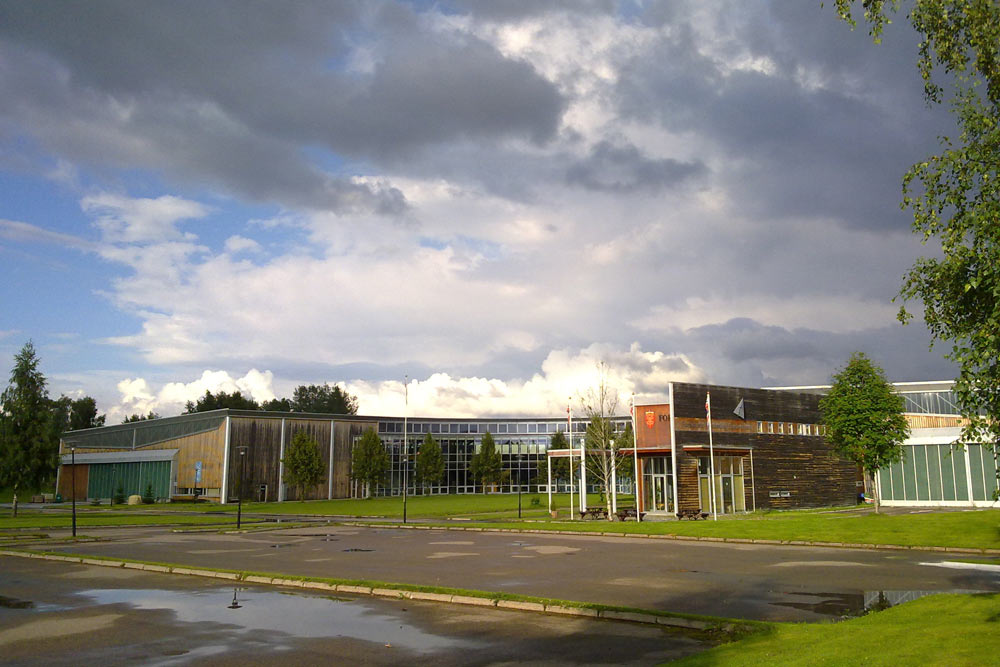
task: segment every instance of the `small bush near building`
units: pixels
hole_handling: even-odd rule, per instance
[[[142,499],[143,504],[153,504],[155,501],[155,497],[153,487],[150,481],[147,485],[144,493]]]

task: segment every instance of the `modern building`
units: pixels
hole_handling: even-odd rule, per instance
[[[967,423],[961,416],[952,381],[894,383],[894,387],[904,400],[906,416],[911,428],[911,435],[904,443],[904,454],[901,461],[878,471],[875,481],[881,502],[887,506],[1000,507],[994,496],[998,488],[997,470],[1000,453],[996,443],[961,443],[962,429]],[[830,386],[792,387],[787,389],[797,392],[825,393]]]
[[[405,476],[410,495],[417,492],[413,472],[416,453],[428,433],[441,444],[447,470],[441,484],[419,490],[431,494],[470,494],[477,491],[468,466],[485,433],[492,433],[508,475],[500,492],[546,492],[548,479],[539,473],[539,463],[548,456],[566,456],[567,450],[548,450],[552,434],[569,429],[566,417],[502,419],[412,418],[223,410],[68,432],[62,436],[58,491],[65,497],[88,498],[110,498],[120,485],[126,494],[143,494],[150,485],[157,499],[189,499],[197,497],[225,503],[237,497],[273,502],[300,499],[297,490],[282,483],[284,451],[296,433],[305,431],[319,443],[326,473],[323,483],[303,491],[302,499],[343,498],[357,494],[350,477],[351,448],[365,430],[374,428],[390,453],[391,471],[376,495],[401,495]],[[666,403],[635,406],[635,445],[622,451],[639,462],[640,509],[646,513],[670,515],[682,510],[713,510],[722,514],[760,508],[789,508],[852,504],[864,486],[856,466],[835,455],[823,436],[818,402],[825,387],[755,389],[671,382]],[[991,447],[969,446],[958,457],[951,447],[961,425],[949,388],[937,383],[901,385],[914,429],[904,462],[879,473],[878,480],[886,503],[985,504],[992,495],[991,476],[996,469]],[[569,434],[577,459],[587,423],[577,417]],[[622,474],[617,481],[620,492],[631,492],[631,478]],[[621,431],[631,418],[626,415],[613,418],[616,430]],[[711,438],[705,403],[711,395]],[[553,491],[570,490],[563,480]],[[599,491],[590,477],[587,489]],[[579,489],[579,473],[571,483]]]

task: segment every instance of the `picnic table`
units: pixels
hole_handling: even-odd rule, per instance
[[[703,512],[700,508],[696,510],[688,509],[682,509],[677,512],[677,516],[679,520],[686,519],[696,520],[701,519],[707,519],[709,513]]]
[[[627,507],[623,508],[619,508],[616,514],[620,521],[625,521],[630,518],[636,518],[637,514],[637,509],[633,507]],[[645,513],[638,513],[638,518],[641,520],[645,515]]]
[[[607,519],[607,509],[603,507],[596,507],[594,508],[589,508],[585,510],[579,510],[580,517],[583,519],[590,517],[596,519]]]

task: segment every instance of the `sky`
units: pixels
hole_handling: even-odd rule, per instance
[[[0,2],[0,368],[9,368],[25,341],[34,341],[51,395],[94,396],[112,424],[133,413],[176,414],[206,390],[240,391],[258,400],[290,395],[296,385],[331,382],[358,396],[362,414],[446,416],[555,416],[595,384],[602,362],[612,386],[640,402],[661,399],[670,380],[753,386],[825,384],[856,349],[868,353],[896,381],[950,379],[956,374],[919,319],[905,327],[896,322],[901,277],[917,257],[935,252],[910,231],[910,214],[900,209],[902,175],[955,129],[946,109],[926,106],[916,66],[918,37],[899,16],[879,44],[837,19],[831,2],[482,1],[396,2],[111,1],[69,2]]]

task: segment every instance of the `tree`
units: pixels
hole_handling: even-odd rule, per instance
[[[950,342],[951,350],[945,355],[960,367],[954,389],[967,423],[961,439],[966,443],[980,442],[993,448],[995,463],[1000,461],[1000,245],[1000,3],[988,0],[913,0],[907,18],[921,37],[916,65],[924,81],[924,96],[929,105],[948,101],[955,116],[959,137],[941,137],[942,151],[912,166],[903,178],[903,207],[913,211],[913,232],[941,247],[934,257],[919,258],[905,276],[899,296],[904,300],[898,318],[904,323],[912,319],[905,302],[918,299],[923,305],[923,318],[935,342]],[[861,4],[873,38],[878,41],[891,14],[899,10],[899,0],[866,0]],[[836,0],[839,15],[854,26],[853,0]],[[1000,465],[997,469],[997,487],[1000,494]]]
[[[440,444],[427,432],[416,458],[415,473],[415,480],[418,485],[440,483],[445,474],[445,463]]]
[[[290,408],[300,412],[307,412],[341,414],[356,414],[358,407],[357,398],[343,390],[337,385],[322,384],[324,385],[301,385],[294,390]]]
[[[151,410],[148,414],[144,416],[140,414],[133,414],[125,418],[122,422],[123,424],[155,419],[158,419],[162,416]]]
[[[17,517],[18,493],[21,489],[39,489],[57,470],[59,434],[66,422],[55,421],[48,397],[45,378],[38,368],[39,361],[32,342],[28,341],[15,357],[9,384],[0,397],[0,486],[13,488],[13,516]]]
[[[299,501],[304,499],[305,488],[320,484],[324,477],[324,468],[318,442],[305,431],[298,431],[294,435],[284,457],[281,461],[284,465],[283,482],[297,488]]]
[[[63,395],[50,403],[57,424],[65,425],[65,429],[70,431],[105,426],[106,415],[97,415],[96,400],[92,397],[86,396],[75,400]]]
[[[598,383],[581,398],[583,410],[589,421],[585,434],[585,449],[586,469],[589,476],[601,486],[606,505],[608,521],[613,519],[611,500],[614,479],[631,467],[629,456],[624,450],[632,446],[630,426],[627,433],[616,433],[612,418],[618,410],[619,394],[608,382],[608,370],[605,362],[599,362],[598,367]]]
[[[909,426],[903,414],[904,404],[902,397],[894,392],[882,369],[876,365],[863,353],[855,352],[850,358],[845,368],[833,376],[833,384],[829,392],[820,401],[823,422],[827,428],[827,438],[838,453],[862,467],[869,481],[874,480],[875,472],[892,463],[900,461],[903,456],[902,444],[909,435]],[[868,486],[875,491],[875,508],[878,513],[880,495],[876,484],[872,483]]]
[[[375,486],[384,480],[389,470],[390,464],[389,456],[382,442],[373,429],[369,428],[363,434],[359,440],[354,446],[352,453],[352,459],[351,476],[353,480],[361,482],[365,485],[365,497],[370,499]]]
[[[546,457],[539,461],[537,470],[536,479],[537,484],[548,484],[548,468],[551,463],[552,469],[552,473],[551,478],[554,486],[558,486],[559,482],[568,482],[569,478],[569,461],[568,457]],[[556,431],[550,438],[549,450],[569,449],[569,444],[565,434],[561,431]]]
[[[210,391],[206,390],[205,394],[195,402],[187,401],[184,414],[190,414],[226,408],[246,410],[259,410],[260,406],[251,398],[246,398],[238,391],[234,391],[230,394],[220,390],[216,395]]]
[[[292,411],[293,408],[290,400],[286,398],[275,398],[261,404],[260,409],[265,411],[288,412]]]
[[[480,482],[484,488],[484,492],[488,494],[488,485],[500,484],[504,477],[503,473],[501,456],[497,450],[492,435],[487,432],[482,436],[479,453],[474,454],[470,462],[469,471],[475,480]]]

